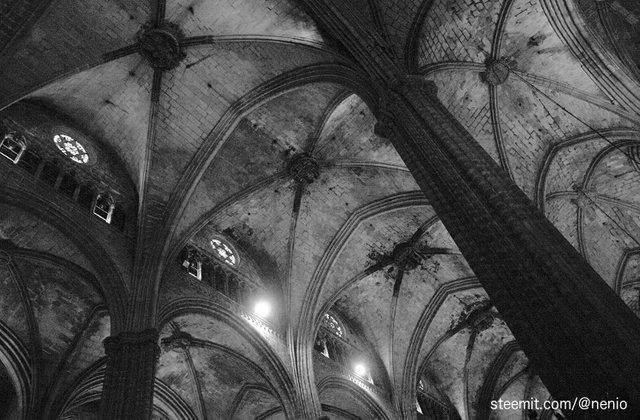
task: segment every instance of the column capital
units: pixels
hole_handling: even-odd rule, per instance
[[[120,333],[114,336],[109,336],[102,341],[108,356],[110,352],[116,351],[127,345],[146,345],[152,343],[157,343],[159,339],[159,332],[155,329],[149,329],[141,331],[133,332],[128,331]]]
[[[438,88],[436,84],[431,80],[426,79],[420,75],[403,75],[395,80],[380,91],[379,98],[379,105],[377,115],[377,121],[374,127],[374,133],[379,136],[385,138],[390,138],[393,132],[393,128],[397,123],[394,115],[393,102],[400,98],[406,99],[412,93],[417,93],[425,99],[437,100]]]
[[[403,94],[409,91],[417,91],[428,97],[437,97],[438,88],[434,81],[427,79],[422,75],[410,75],[408,74],[403,76],[390,86],[390,89],[396,92]]]
[[[155,328],[141,331],[128,331],[106,338],[103,342],[107,356],[107,363],[102,395],[101,412],[103,419],[116,420],[141,420],[150,419],[152,414],[152,403],[154,391],[155,369],[161,349],[158,345],[159,333]]]

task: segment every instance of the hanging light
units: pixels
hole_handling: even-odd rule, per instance
[[[254,307],[254,311],[256,315],[262,318],[265,318],[269,316],[271,312],[271,306],[268,301],[262,300],[256,303]]]
[[[367,373],[367,369],[365,365],[361,363],[359,363],[354,366],[354,371],[357,375],[361,377],[365,377],[366,373]]]

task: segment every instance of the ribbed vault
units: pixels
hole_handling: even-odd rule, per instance
[[[4,2],[0,27],[0,129],[22,130],[46,148],[53,127],[72,127],[96,152],[99,163],[87,170],[103,183],[111,177],[128,214],[126,229],[119,231],[92,219],[11,162],[1,162],[0,231],[1,319],[3,373],[0,380],[16,388],[16,410],[69,419],[96,417],[106,369],[101,339],[120,330],[160,329],[161,352],[156,375],[154,416],[165,419],[288,418],[325,414],[332,418],[416,418],[416,404],[461,419],[511,418],[525,413],[492,412],[487,405],[494,399],[551,398],[440,220],[389,141],[374,133],[378,98],[367,75],[334,39],[308,15],[304,0],[145,1],[48,1]],[[328,1],[326,5],[378,33],[378,45],[411,75],[435,82],[441,102],[638,315],[640,262],[640,135],[637,8],[631,1],[533,0],[415,0],[399,3],[391,0]],[[325,314],[330,312],[343,322],[348,335],[340,342],[367,361],[373,384],[354,374],[352,360],[331,360],[313,348]],[[184,251],[196,249],[252,291],[241,299],[185,272]],[[213,237],[229,242],[240,262],[231,268],[214,255],[210,242]],[[275,307],[267,320],[256,316],[251,305],[264,297]]]

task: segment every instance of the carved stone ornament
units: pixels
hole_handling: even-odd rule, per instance
[[[576,193],[576,197],[572,200],[575,204],[575,205],[581,209],[587,209],[593,205],[593,201],[592,197],[596,196],[596,191],[576,184],[573,187],[573,189]]]
[[[489,60],[485,63],[486,65],[485,72],[481,73],[481,77],[483,81],[491,86],[497,86],[503,83],[507,80],[510,73],[511,68],[512,64],[508,59],[502,58],[497,60],[493,59]]]
[[[410,270],[418,267],[422,258],[417,252],[414,246],[411,243],[405,242],[397,245],[392,252],[392,256],[395,263],[397,267],[407,270]]]
[[[177,24],[166,22],[158,27],[154,27],[149,23],[145,24],[136,35],[139,52],[149,63],[154,68],[168,70],[174,68],[186,57],[186,54],[181,48],[179,40],[184,36]]]
[[[289,173],[296,182],[310,184],[319,177],[320,169],[318,162],[312,157],[306,153],[301,153],[292,157],[289,166]]]
[[[129,346],[142,347],[157,343],[159,336],[158,331],[154,329],[147,329],[147,330],[136,332],[122,332],[118,335],[106,337],[103,342],[107,355],[112,351],[118,351]]]

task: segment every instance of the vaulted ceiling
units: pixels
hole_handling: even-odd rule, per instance
[[[77,129],[92,151],[105,151],[112,174],[130,201],[128,230],[92,238],[107,254],[122,282],[110,281],[95,255],[79,246],[97,222],[76,217],[69,205],[32,182],[8,181],[6,197],[17,197],[0,210],[0,240],[13,262],[0,278],[11,292],[0,305],[9,330],[43,363],[26,363],[39,379],[33,391],[35,403],[73,419],[97,416],[103,353],[100,340],[109,335],[109,313],[122,326],[123,308],[112,303],[141,290],[157,301],[163,351],[158,364],[155,408],[157,418],[282,418],[293,415],[295,405],[290,336],[311,348],[322,315],[331,310],[349,327],[381,376],[374,386],[358,384],[339,365],[314,364],[321,406],[333,418],[414,416],[416,393],[423,392],[464,419],[489,418],[488,402],[505,394],[511,398],[550,397],[391,143],[374,133],[375,118],[366,88],[367,73],[305,11],[303,1],[54,1],[5,1],[0,10],[8,18],[0,23],[0,110],[3,123],[33,134],[30,141],[53,147],[23,111],[34,109]],[[555,0],[412,0],[401,6],[391,0],[333,2],[347,17],[355,15],[384,37],[386,49],[410,72],[436,83],[439,99],[637,314],[640,261],[640,166],[637,146],[640,139],[639,91],[636,8],[632,1],[598,2],[598,11],[587,1],[568,2],[564,12]],[[242,256],[237,271],[261,284],[277,305],[270,325],[179,271],[174,258],[187,243],[206,248],[212,234],[226,238]],[[152,66],[138,47],[150,22],[171,32],[184,56],[172,67]],[[616,80],[579,52],[583,47],[560,22],[568,12],[616,65]],[[43,220],[21,189],[40,194],[64,219],[77,221],[83,239],[68,225]],[[147,255],[156,255],[161,287],[133,275]],[[397,255],[404,242],[420,252],[418,264],[408,267]],[[349,391],[359,403],[352,405],[339,395]],[[3,161],[2,174],[16,170]],[[28,327],[17,320],[33,318]]]

